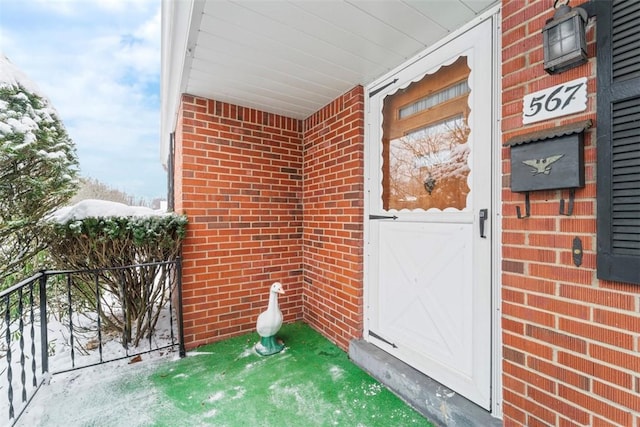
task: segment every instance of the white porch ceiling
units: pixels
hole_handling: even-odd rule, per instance
[[[166,159],[167,137],[174,128],[180,95],[186,93],[301,119],[305,118],[356,85],[366,85],[408,60],[462,26],[493,5],[497,0],[312,0],[300,1],[266,0],[163,0],[162,35],[162,160]]]

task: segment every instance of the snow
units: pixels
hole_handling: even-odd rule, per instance
[[[47,99],[36,84],[24,73],[20,70],[2,53],[0,53],[0,87],[12,86],[16,87],[20,85],[26,89],[27,91],[36,95],[43,99]]]
[[[6,118],[6,123],[10,129],[10,132],[14,133],[26,133],[31,132],[38,129],[37,123],[32,119],[26,116],[22,116],[19,120],[13,117]]]
[[[139,377],[141,381],[162,362],[179,359],[176,346],[173,352],[168,349],[155,351],[141,355],[142,363],[131,363],[131,357],[116,360],[125,356],[123,348],[117,339],[105,340],[109,337],[103,336],[102,358],[106,361],[113,360],[105,364],[89,367],[85,367],[100,361],[97,347],[87,353],[78,350],[76,343],[75,358],[76,367],[86,366],[82,369],[54,375],[47,373],[43,375],[38,371],[38,380],[44,379],[44,384],[18,421],[17,426],[47,425],[48,418],[52,416],[57,419],[64,418],[68,412],[70,425],[76,425],[83,413],[91,415],[102,411],[110,414],[110,425],[127,425],[130,420],[138,418],[141,422],[140,426],[149,424],[144,422],[146,414],[140,413],[138,407],[113,412],[111,395],[114,385],[124,375]],[[47,323],[50,370],[57,371],[71,368],[71,346],[69,340],[69,328],[66,320],[58,318],[50,313]],[[13,371],[14,403],[16,415],[23,409],[23,404],[20,397],[21,387],[19,383],[20,371],[20,350],[14,347],[12,361]],[[169,343],[171,325],[167,306],[158,323],[153,337],[157,347]],[[59,407],[59,396],[68,394],[71,388],[90,391],[85,400],[70,400],[79,407],[70,407],[68,401],[64,407]],[[5,419],[8,413],[7,386],[6,372],[0,371],[0,419]],[[129,348],[129,355],[148,350],[148,339],[137,348]],[[146,399],[154,402],[154,392],[150,389],[150,393],[144,396],[138,395],[134,397],[139,401]],[[25,352],[31,348],[31,338],[29,333],[24,333]],[[31,382],[30,362],[27,360],[27,383],[32,394]],[[80,328],[82,314],[74,316],[74,328]],[[40,334],[37,330],[33,343],[36,349],[40,348]],[[87,413],[87,405],[91,405],[91,412]],[[40,319],[39,313],[35,312],[35,318]],[[15,332],[15,322],[11,329]],[[36,330],[40,327],[38,320]]]
[[[66,420],[68,426],[95,425],[95,418],[103,418],[102,426],[151,426],[153,419],[145,408],[153,407],[158,401],[158,393],[147,378],[163,363],[178,359],[175,354],[165,352],[160,355],[144,355],[141,363],[130,363],[126,361],[111,362],[106,364],[52,376],[50,384],[44,385],[17,423],[16,427],[24,427],[58,425],[61,420]],[[124,377],[133,378],[140,383],[149,385],[142,391],[121,390],[120,385]],[[75,392],[75,399],[65,399],[64,405],[60,404],[62,396],[68,395]],[[51,420],[58,420],[54,425]],[[102,413],[101,417],[95,415]]]
[[[51,152],[47,152],[43,150],[39,150],[38,153],[40,155],[51,159],[55,159],[62,158],[66,157],[66,153],[65,153],[61,151]]]
[[[7,134],[11,133],[12,130],[11,126],[10,126],[4,122],[0,122],[0,133]],[[1,103],[0,106],[0,110],[2,110],[3,109]]]
[[[10,62],[6,56],[0,53],[0,88],[10,88],[7,95],[12,98],[0,100],[0,140],[2,144],[4,155],[12,156],[38,142],[37,134],[43,134],[39,131],[49,131],[44,133],[49,140],[44,142],[51,142],[51,134],[57,134],[58,129],[54,127],[46,127],[51,123],[55,123],[54,117],[58,115],[49,100],[43,95],[38,87],[23,73]],[[59,150],[51,153],[40,149],[37,154],[42,157],[54,160],[63,159],[67,156]],[[35,95],[38,99],[31,99],[27,94]],[[66,140],[67,145],[72,143]]]
[[[91,217],[144,217],[169,215],[165,212],[160,210],[154,210],[146,207],[125,205],[121,203],[102,200],[90,199],[80,201],[75,205],[63,207],[53,212],[48,218],[48,220],[62,224],[66,223],[71,220],[82,220]]]
[[[333,381],[337,381],[341,379],[342,378],[344,374],[344,370],[338,366],[333,365],[330,369],[329,372],[331,376]]]
[[[8,110],[8,103],[4,101],[0,104],[0,109],[2,121],[15,132],[24,133],[28,133],[38,129],[38,122],[43,121],[50,124],[53,121],[52,116],[59,116],[48,99],[34,82],[24,73],[15,66],[9,60],[4,54],[0,53],[0,88],[5,87],[12,87],[16,88],[21,87],[28,92],[40,98],[43,105],[41,109],[34,110],[30,107],[24,116],[13,110]],[[29,99],[25,93],[17,93],[14,98],[28,103]],[[3,126],[2,132],[7,134],[7,126]]]

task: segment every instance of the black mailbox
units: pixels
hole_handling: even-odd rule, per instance
[[[584,187],[584,154],[583,131],[592,123],[588,121],[575,125],[570,125],[519,137],[508,141],[506,145],[511,146],[511,191],[516,192],[524,192],[540,190],[575,188]]]

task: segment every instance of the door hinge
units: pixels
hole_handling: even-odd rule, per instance
[[[395,344],[383,338],[379,335],[371,331],[369,331],[369,336],[370,336],[384,342],[394,348],[398,348]]]
[[[390,86],[398,81],[398,78],[395,78],[395,79],[382,86],[377,88],[369,93],[369,97],[372,97],[386,88]]]
[[[394,215],[393,216],[377,215],[369,215],[369,219],[371,220],[386,219],[391,219],[396,220],[398,217]]]

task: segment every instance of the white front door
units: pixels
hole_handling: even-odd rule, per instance
[[[492,294],[491,290],[492,254],[490,210],[492,206],[492,178],[493,107],[496,97],[493,89],[492,22],[488,19],[405,68],[369,92],[367,144],[367,210],[366,275],[367,285],[366,336],[368,340],[449,388],[487,409],[491,407]]]

